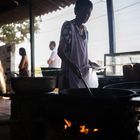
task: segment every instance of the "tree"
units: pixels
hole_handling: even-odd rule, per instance
[[[0,27],[0,42],[4,43],[5,44],[10,44],[8,43],[12,44],[14,43],[15,44],[19,44],[26,40],[27,39],[29,39],[29,20],[26,20],[22,21],[14,23],[3,25]],[[36,17],[35,20],[34,28],[35,32],[39,31],[40,27],[39,29],[39,23],[41,22],[40,17]]]

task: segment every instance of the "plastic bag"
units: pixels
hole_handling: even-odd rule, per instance
[[[84,79],[87,84],[89,88],[98,88],[99,84],[98,79],[98,77],[95,70],[91,68],[89,68],[89,70],[87,74],[84,78]]]

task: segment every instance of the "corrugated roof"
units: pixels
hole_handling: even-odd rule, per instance
[[[75,3],[76,0],[0,0],[0,25],[9,23],[13,22],[18,21],[29,18],[29,3],[33,4],[32,5],[32,10],[34,15],[37,16],[41,15],[47,13],[45,14],[52,12],[70,5]]]

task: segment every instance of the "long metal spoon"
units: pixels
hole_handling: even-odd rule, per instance
[[[92,92],[83,78],[82,76],[81,79],[83,83],[88,91],[91,97],[92,95],[93,97],[93,93]]]
[[[79,68],[77,66],[78,73],[75,73],[77,76],[78,77],[80,78],[88,91],[88,93],[91,95],[89,96],[93,96],[93,93],[92,92],[85,81],[83,77]]]

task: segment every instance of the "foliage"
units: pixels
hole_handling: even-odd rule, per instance
[[[29,20],[24,20],[26,21],[22,21],[14,23],[3,25],[0,27],[0,42],[4,43],[5,44],[13,43],[15,44],[19,44],[26,40],[27,39],[29,39]],[[39,29],[39,23],[41,22],[40,17],[36,17],[38,18],[35,18],[34,26],[34,30],[35,32],[39,31],[40,27]]]

